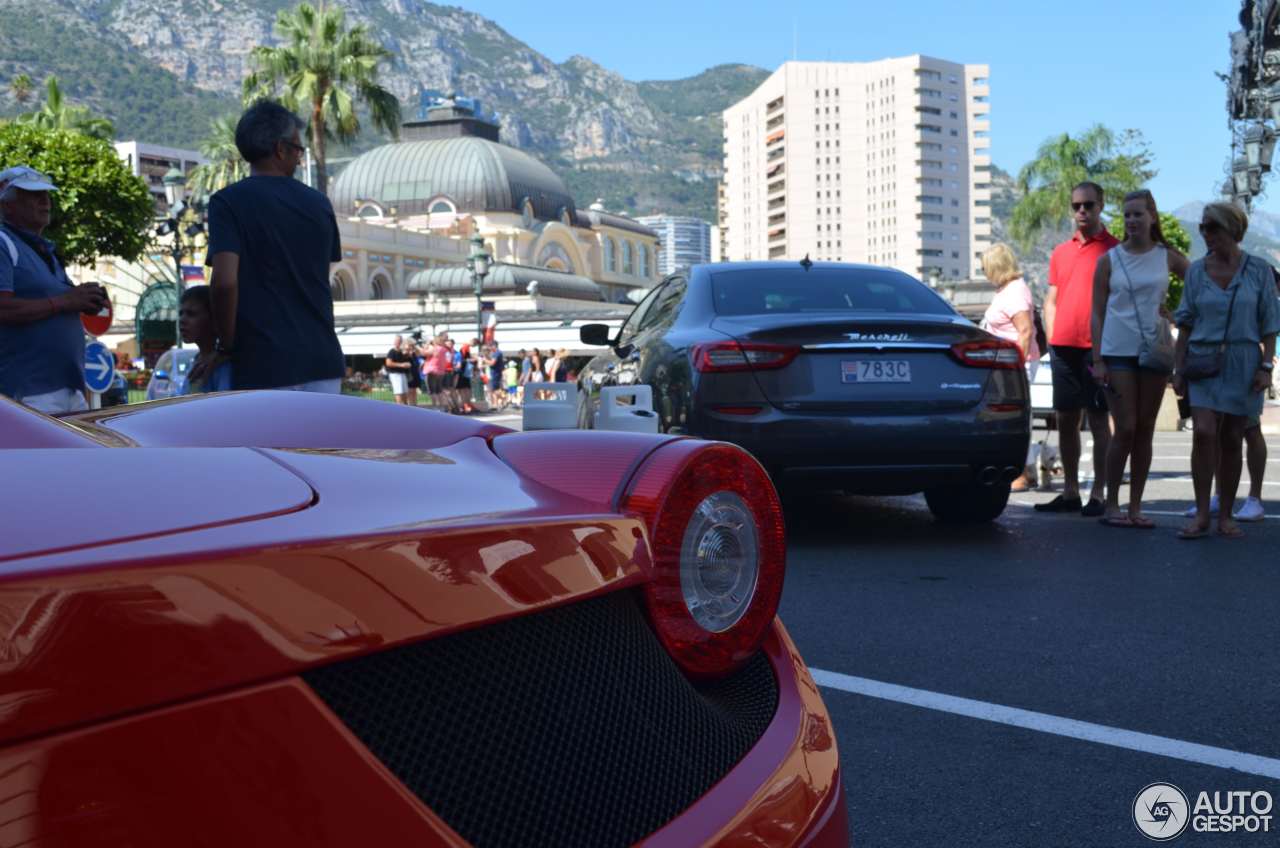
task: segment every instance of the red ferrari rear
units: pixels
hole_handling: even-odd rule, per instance
[[[666,437],[600,433],[514,433],[387,404],[295,393],[252,393],[163,402],[55,422],[0,399],[0,461],[7,485],[0,525],[0,619],[6,632],[0,693],[0,844],[101,845],[845,845],[848,837],[834,735],[818,692],[776,615],[785,569],[785,537],[776,495],[758,464],[734,446]]]

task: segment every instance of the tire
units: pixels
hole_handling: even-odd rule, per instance
[[[1010,493],[1008,486],[1004,485],[987,486],[976,483],[930,489],[925,492],[925,499],[930,510],[938,521],[946,523],[962,523],[973,524],[989,522],[1001,515],[1007,504]]]

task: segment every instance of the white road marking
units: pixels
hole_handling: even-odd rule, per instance
[[[810,672],[817,685],[837,690],[1055,735],[1267,777],[1280,780],[1280,760],[1149,734],[918,689],[818,669],[810,668]]]

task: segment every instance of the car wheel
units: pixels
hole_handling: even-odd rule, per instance
[[[995,519],[1003,512],[1007,504],[1010,493],[1007,485],[986,486],[976,482],[969,484],[936,488],[925,491],[925,499],[930,510],[938,521],[949,523],[984,523]]]

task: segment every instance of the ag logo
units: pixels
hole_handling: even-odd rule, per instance
[[[1133,801],[1132,815],[1135,825],[1144,836],[1155,841],[1170,841],[1181,835],[1189,822],[1189,805],[1186,795],[1174,785],[1166,783],[1153,783],[1144,788]]]

